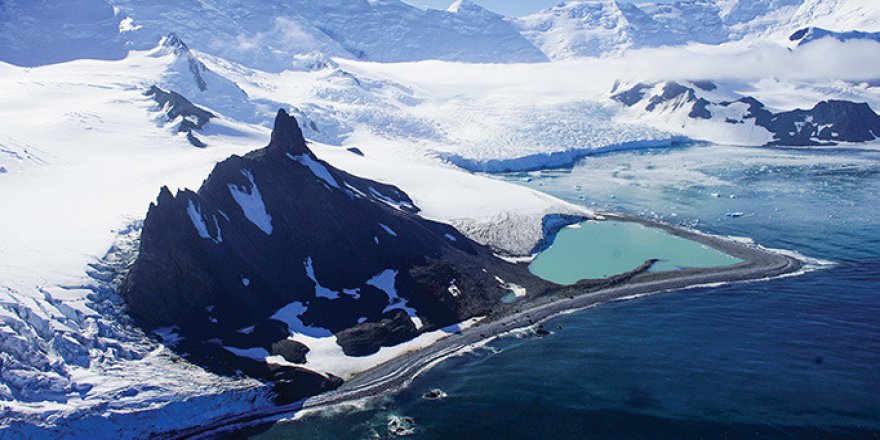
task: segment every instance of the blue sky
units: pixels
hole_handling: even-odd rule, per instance
[[[551,6],[559,2],[561,0],[475,0],[475,2],[491,10],[505,15],[516,16],[526,15]],[[445,9],[455,0],[403,0],[409,3],[419,6],[440,9]],[[659,0],[663,2],[667,0]]]

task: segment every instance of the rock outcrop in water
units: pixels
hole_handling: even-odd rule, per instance
[[[242,371],[254,375],[305,384],[288,387],[288,396],[317,392],[339,384],[332,376],[307,372],[315,340],[338,348],[340,357],[363,356],[409,340],[424,332],[437,330],[495,310],[514,282],[534,295],[545,291],[550,285],[530,274],[525,266],[508,263],[496,257],[490,249],[467,238],[451,226],[423,219],[410,198],[396,187],[353,176],[318,159],[307,146],[295,119],[279,110],[269,146],[240,157],[235,155],[217,165],[198,191],[180,190],[176,195],[164,187],[145,219],[137,260],[131,269],[123,292],[133,318],[148,330],[173,331],[182,338],[177,347],[194,361],[220,372]],[[265,363],[266,356],[287,361]]]
[[[670,82],[655,84],[641,83],[625,88],[616,85],[611,98],[627,107],[642,110],[648,113],[669,114],[684,112],[689,119],[713,121],[724,124],[741,125],[746,130],[756,127],[765,129],[772,138],[764,146],[833,146],[842,143],[860,143],[873,141],[880,138],[880,118],[867,103],[857,103],[841,100],[825,100],[806,110],[801,109],[774,113],[758,100],[748,96],[733,100],[712,100],[702,95],[717,89],[717,85],[707,81],[695,81],[686,83]]]

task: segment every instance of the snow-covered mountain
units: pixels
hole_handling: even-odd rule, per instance
[[[332,56],[386,62],[434,59],[474,62],[534,62],[547,60],[545,56],[518,33],[516,29],[501,17],[471,3],[446,11],[422,10],[397,0],[370,1],[364,0],[294,0],[282,2],[245,2],[237,0],[216,0],[184,3],[164,1],[109,0],[128,21],[131,31],[124,33],[136,48],[151,47],[163,35],[173,31],[190,45],[202,51],[253,67],[273,71],[290,67],[294,53],[320,52]]]
[[[811,26],[824,26],[836,31],[855,30],[880,30],[880,3],[863,0],[677,0],[671,3],[634,3],[617,0],[571,0],[525,17],[511,19],[524,35],[552,59],[560,59],[614,55],[630,49],[682,45],[693,43],[715,45],[748,37],[771,35],[788,35],[800,28]]]

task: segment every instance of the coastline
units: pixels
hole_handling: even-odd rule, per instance
[[[673,235],[698,242],[743,260],[732,266],[653,273],[647,271],[648,265],[623,275],[563,287],[553,294],[516,302],[502,307],[472,327],[451,335],[421,350],[410,352],[359,374],[336,390],[285,406],[267,407],[260,411],[233,417],[224,417],[200,426],[186,428],[159,434],[155,438],[206,438],[224,434],[229,434],[291,418],[296,412],[313,412],[347,403],[351,404],[405,388],[418,375],[452,356],[487,343],[512,331],[537,325],[560,315],[574,312],[606,303],[668,291],[689,289],[713,284],[768,280],[783,276],[796,274],[804,268],[804,262],[794,257],[762,248],[756,244],[746,243],[631,215],[615,213],[597,213],[598,218],[639,223],[645,226],[661,229]]]

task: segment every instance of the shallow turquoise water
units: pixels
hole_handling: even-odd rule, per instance
[[[598,279],[627,272],[636,269],[650,259],[660,260],[651,269],[656,272],[670,271],[686,268],[707,268],[734,265],[741,260],[699,243],[672,235],[660,229],[647,227],[638,223],[617,221],[589,221],[567,227],[559,231],[553,244],[546,250],[537,256],[530,266],[531,271],[542,278],[561,284],[572,284],[584,279]]]

